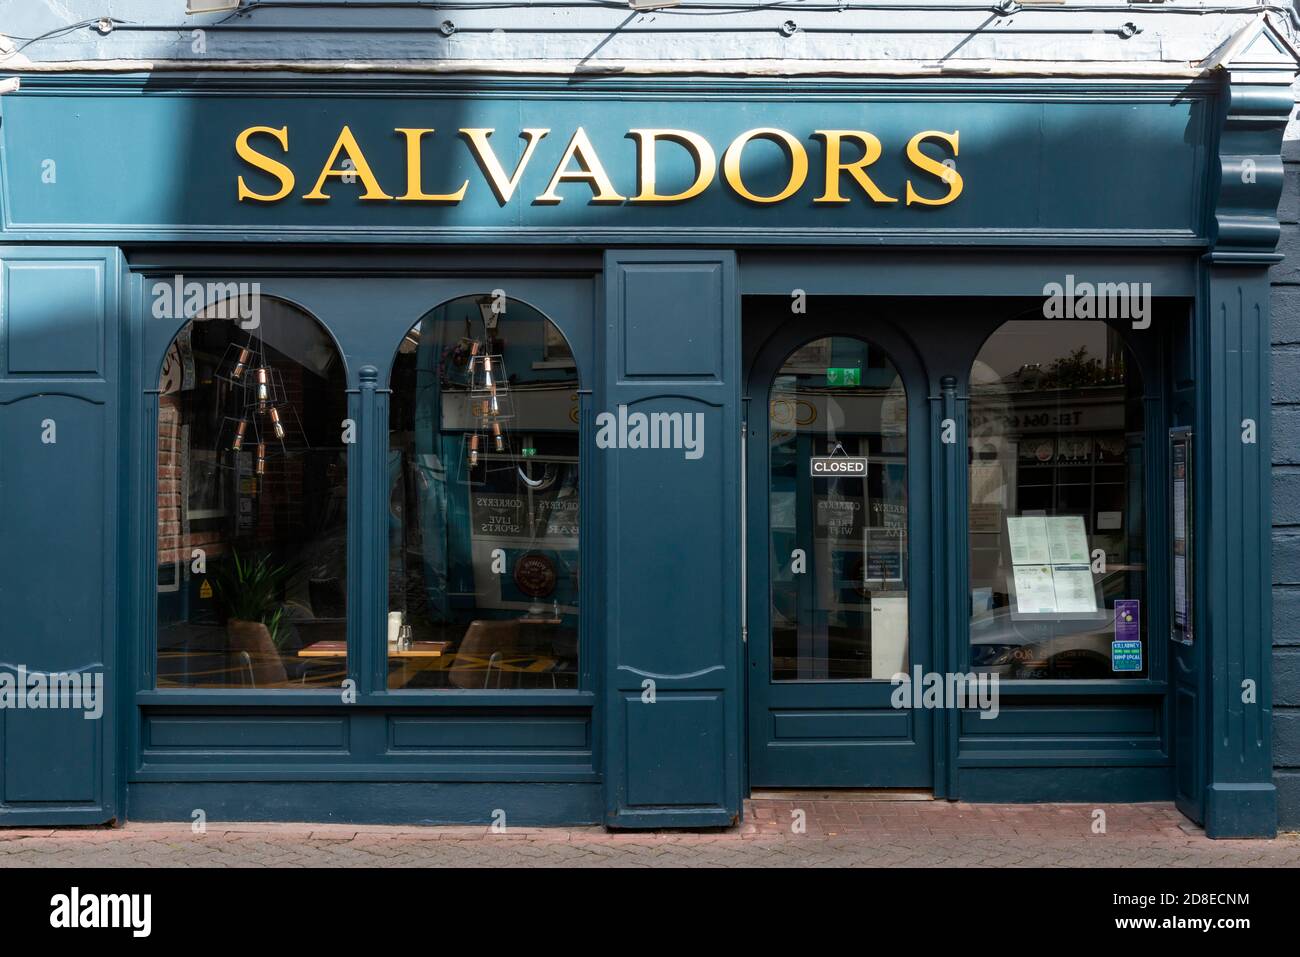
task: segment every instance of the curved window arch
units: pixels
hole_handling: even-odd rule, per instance
[[[389,488],[388,687],[411,689],[573,688],[578,685],[579,557],[579,424],[578,373],[573,353],[559,328],[537,309],[521,301],[488,294],[459,297],[426,313],[402,341],[392,369],[389,422]]]
[[[160,374],[157,446],[158,509],[157,682],[160,687],[297,688],[339,684],[346,675],[347,456],[341,428],[347,413],[345,367],[335,341],[313,316],[286,301],[256,294],[254,299],[225,300],[209,306],[184,325],[170,345]]]
[[[771,658],[773,680],[887,680],[908,669],[908,592],[907,395],[899,370],[882,350],[863,339],[838,336],[814,340],[791,352],[775,378],[769,395],[770,451]],[[805,557],[805,567],[796,568],[791,556],[799,549]]]
[[[971,659],[974,669],[1016,679],[1120,678],[1146,675],[1146,574],[1145,443],[1143,389],[1137,361],[1117,330],[1098,320],[1012,320],[1001,325],[983,345],[971,369],[969,428],[969,537],[971,605]]]

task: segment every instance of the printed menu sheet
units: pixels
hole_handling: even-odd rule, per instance
[[[1007,517],[1008,542],[1010,546],[1013,565],[1045,565],[1051,563],[1046,519],[1040,516],[1024,517]]]
[[[1053,613],[1058,610],[1053,577],[1053,570],[1050,565],[1016,565],[1013,572],[1016,596],[1017,610],[1022,613]]]
[[[1090,562],[1085,524],[1082,516],[1058,516],[1045,519],[1050,555],[1050,560],[1053,565],[1086,565]]]
[[[1090,566],[1053,566],[1053,579],[1058,612],[1064,613],[1079,612],[1088,613],[1097,611],[1096,596],[1093,579]]]
[[[1021,614],[1048,614],[1093,613],[1098,611],[1084,516],[1020,516],[1007,518],[1007,533],[1013,568],[1013,583],[1016,600],[1016,611]]]

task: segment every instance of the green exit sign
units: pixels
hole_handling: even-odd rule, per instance
[[[536,447],[524,447],[522,450],[523,457],[534,457],[536,454]]]
[[[833,386],[860,386],[860,368],[856,367],[849,368],[845,367],[827,367],[826,374],[828,385]]]

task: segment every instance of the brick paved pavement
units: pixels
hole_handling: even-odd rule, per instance
[[[488,827],[394,827],[304,824],[209,824],[206,834],[194,834],[188,824],[133,823],[118,829],[0,830],[0,866],[292,867],[389,866],[657,866],[1086,866],[1300,866],[1300,834],[1286,834],[1273,841],[1210,841],[1167,803],[1105,805],[1106,834],[1093,834],[1093,805],[973,805],[940,801],[819,800],[787,797],[747,801],[745,824],[723,832],[606,832],[599,828],[511,828],[496,834]],[[795,834],[796,810],[806,811],[806,831]]]

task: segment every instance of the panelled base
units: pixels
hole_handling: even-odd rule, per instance
[[[192,821],[197,810],[202,810],[208,822],[304,822],[346,824],[426,825],[491,824],[501,821],[507,826],[574,826],[599,824],[604,803],[600,784],[530,783],[213,782],[191,783],[131,783],[127,794],[128,819],[136,821]]]
[[[958,771],[957,800],[975,803],[1027,803],[1050,802],[1098,804],[1170,801],[1174,796],[1173,768],[1167,767],[1062,767],[964,768]]]

